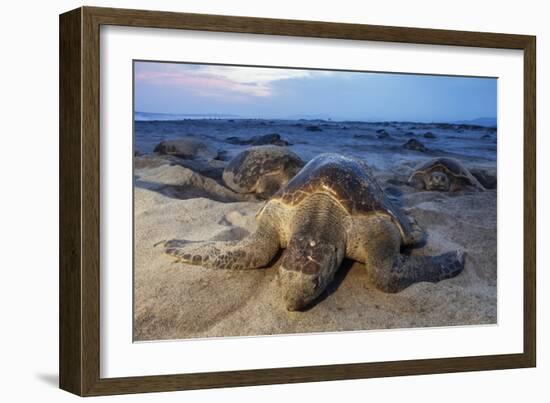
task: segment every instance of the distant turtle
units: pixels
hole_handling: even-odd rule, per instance
[[[300,171],[304,164],[300,157],[287,148],[271,145],[266,146],[261,146],[251,147],[240,153],[231,160],[224,170],[223,175],[223,180],[226,185],[234,191],[240,193],[254,193],[261,197],[266,198],[270,197]]]
[[[313,125],[309,126],[306,126],[306,131],[315,132],[319,132],[323,130],[318,126],[314,125]]]
[[[253,136],[248,139],[243,139],[236,136],[228,137],[225,141],[231,144],[240,145],[251,145],[255,146],[262,145],[267,145],[269,144],[281,146],[287,146],[291,145],[289,142],[281,138],[280,134],[276,133],[269,134]]]
[[[368,275],[375,286],[386,292],[397,292],[416,282],[423,281],[435,282],[455,276],[464,268],[464,252],[455,251],[436,256],[410,256],[399,253],[402,245],[413,245],[424,239],[424,232],[414,221],[388,200],[366,164],[360,160],[335,154],[322,154],[312,160],[284,187],[279,190],[263,207],[257,215],[258,228],[255,232],[239,241],[221,242],[192,242],[181,240],[171,240],[164,244],[166,253],[185,263],[211,268],[230,269],[252,269],[267,266],[281,248],[285,249],[279,266],[279,279],[286,308],[291,311],[305,308],[321,294],[332,280],[344,257],[365,263]]]
[[[454,158],[443,157],[430,160],[422,163],[417,166],[409,178],[409,183],[414,186],[419,186],[427,190],[450,191],[455,191],[462,190],[469,187],[481,191],[486,190],[473,175],[465,168],[461,162]]]
[[[404,148],[411,150],[423,152],[429,151],[428,150],[424,145],[424,144],[419,141],[415,139],[410,139],[404,144],[403,145]]]
[[[205,160],[211,160],[215,159],[219,156],[219,152],[207,142],[192,136],[188,136],[186,137],[171,139],[162,141],[155,147],[154,152],[165,155],[172,155],[180,158],[187,159],[201,158]]]

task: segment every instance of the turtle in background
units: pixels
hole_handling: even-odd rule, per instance
[[[189,135],[188,136],[165,140],[158,143],[154,149],[154,152],[163,155],[169,155],[184,159],[202,159],[207,161],[217,159],[219,156],[219,151],[207,142],[200,138]]]
[[[285,306],[290,311],[305,309],[326,289],[345,257],[364,263],[367,274],[376,287],[386,292],[397,292],[416,282],[423,281],[435,282],[455,276],[462,271],[464,264],[464,252],[452,251],[436,256],[411,256],[400,253],[401,247],[421,243],[426,234],[411,217],[390,202],[373,176],[368,166],[361,160],[336,154],[321,154],[312,160],[264,205],[257,215],[258,230],[241,240],[225,242],[191,242],[183,240],[172,240],[164,243],[165,252],[184,263],[219,269],[254,269],[268,266],[280,249],[284,250],[280,261],[279,272],[280,285]]]
[[[229,188],[238,193],[247,193],[256,194],[258,197],[266,199],[270,197],[296,175],[305,164],[298,155],[286,148],[273,145],[266,145],[251,147],[243,151],[234,157],[225,168],[223,174],[223,181]]]
[[[415,139],[411,139],[406,142],[406,143],[401,146],[406,149],[411,150],[422,152],[427,152],[428,150],[423,143]]]
[[[468,189],[472,189],[478,191],[486,190],[461,162],[456,159],[447,157],[440,157],[419,164],[413,171],[409,178],[408,182],[410,185],[432,191],[456,191]]]

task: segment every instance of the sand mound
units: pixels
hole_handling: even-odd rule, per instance
[[[220,160],[212,160],[208,161],[197,159],[199,160],[183,159],[172,155],[152,154],[148,154],[144,155],[140,155],[134,158],[134,169],[139,170],[150,168],[156,168],[165,165],[175,165],[184,167],[202,175],[213,179],[220,183],[222,182],[222,177],[223,171],[227,163]]]

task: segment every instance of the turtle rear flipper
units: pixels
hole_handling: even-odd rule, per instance
[[[418,223],[412,214],[406,211],[406,218],[410,225],[410,229],[408,235],[408,239],[404,240],[404,243],[409,246],[418,245],[422,244],[426,239],[426,232]]]
[[[417,222],[413,215],[407,211],[401,209],[389,208],[388,210],[395,224],[399,229],[401,234],[403,245],[412,246],[422,244],[426,238],[426,232]]]

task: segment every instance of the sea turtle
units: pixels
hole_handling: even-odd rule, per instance
[[[423,152],[427,152],[428,150],[424,145],[423,143],[415,139],[410,139],[405,144],[401,145],[406,149]]]
[[[181,240],[172,240],[164,243],[165,252],[183,262],[210,268],[231,269],[252,269],[267,266],[280,249],[284,249],[279,268],[280,284],[286,308],[292,311],[305,308],[321,294],[333,278],[344,257],[365,263],[368,275],[376,287],[387,292],[397,292],[413,283],[421,281],[435,282],[452,277],[461,272],[464,264],[464,252],[455,251],[436,256],[410,256],[399,253],[401,246],[416,244],[424,238],[424,231],[399,208],[391,204],[374,178],[368,166],[360,160],[335,154],[321,154],[312,160],[284,187],[279,190],[261,209],[257,215],[258,226],[255,232],[239,241],[219,242],[192,242]]]
[[[154,148],[154,152],[165,155],[171,155],[185,159],[189,159],[200,158],[206,160],[212,160],[218,158],[220,152],[206,141],[192,136],[187,136],[181,138],[171,139],[162,141]]]
[[[469,187],[479,191],[486,190],[473,175],[465,168],[461,162],[456,159],[447,157],[440,157],[419,164],[414,170],[409,179],[409,184],[415,186],[419,186],[428,190],[451,191],[457,191]]]
[[[225,141],[231,144],[240,145],[253,145],[251,146],[267,145],[271,144],[281,146],[287,146],[291,145],[289,142],[281,138],[280,134],[276,133],[270,133],[272,134],[259,135],[253,136],[248,139],[244,139],[236,136],[228,137]]]
[[[225,168],[223,174],[223,180],[226,185],[234,191],[240,193],[254,193],[263,198],[267,198],[271,196],[297,174],[304,165],[304,163],[299,156],[286,148],[272,145],[251,147],[243,151],[234,157]]]

